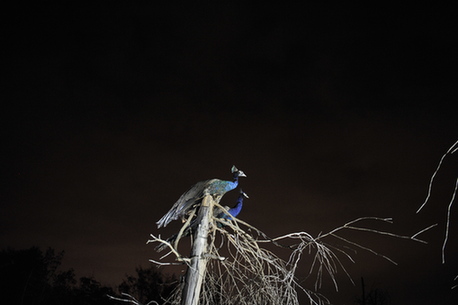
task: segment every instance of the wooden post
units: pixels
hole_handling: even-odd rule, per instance
[[[204,256],[207,250],[208,236],[211,213],[213,209],[213,199],[210,195],[206,195],[203,199],[197,218],[200,219],[198,227],[195,233],[193,246],[191,252],[191,264],[188,268],[182,294],[181,305],[198,305],[201,288],[206,268],[207,260]]]

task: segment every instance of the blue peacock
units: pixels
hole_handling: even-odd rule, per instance
[[[230,208],[227,206],[224,207],[224,211],[220,208],[214,208],[213,215],[215,217],[218,219],[230,220],[234,217],[238,216],[242,209],[243,205],[244,198],[249,198],[247,194],[240,189],[240,194],[234,207]],[[198,223],[197,219],[194,219],[187,228],[183,231],[182,237],[188,236],[196,230]],[[164,243],[160,243],[155,249],[158,253],[168,246]],[[178,234],[174,234],[165,241],[170,242],[168,243],[173,244],[178,236]],[[222,229],[225,225],[222,223],[217,221],[217,226]]]
[[[243,204],[244,198],[249,198],[247,194],[241,189],[240,190],[240,194],[234,207],[230,208],[226,206],[223,208],[227,211],[226,212],[222,211],[217,211],[217,215],[216,217],[220,219],[228,220],[238,216],[241,211],[243,207]],[[218,227],[223,227],[222,223],[218,222]]]
[[[190,210],[197,205],[200,204],[204,196],[211,195],[218,202],[225,193],[234,189],[238,186],[238,181],[239,177],[246,177],[243,171],[239,170],[234,165],[231,170],[233,174],[233,181],[227,181],[218,179],[214,179],[198,182],[182,195],[175,203],[172,207],[160,220],[156,222],[158,228],[164,227],[172,221],[181,218],[183,219]]]

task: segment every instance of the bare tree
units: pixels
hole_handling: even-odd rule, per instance
[[[226,220],[212,216],[209,212],[214,208],[223,209],[219,202],[220,197],[209,201],[208,208],[204,213],[208,218],[202,216],[202,207],[195,207],[180,231],[184,233],[196,213],[201,220],[208,219],[208,224],[201,224],[194,237],[193,249],[189,258],[177,251],[181,235],[180,233],[173,244],[151,234],[151,238],[147,243],[157,242],[165,244],[170,251],[158,260],[149,260],[160,265],[183,263],[188,265],[187,278],[164,303],[167,304],[244,304],[299,304],[298,294],[303,293],[308,297],[310,304],[330,304],[329,299],[315,291],[321,286],[323,277],[328,275],[338,290],[336,272],[342,271],[349,276],[342,261],[343,257],[353,262],[352,249],[363,249],[396,264],[393,260],[365,246],[352,241],[342,236],[342,231],[363,231],[392,237],[412,240],[425,243],[416,237],[431,227],[425,229],[412,236],[405,236],[361,226],[364,221],[391,222],[391,218],[363,217],[349,222],[327,233],[314,237],[306,232],[296,232],[274,238],[270,238],[260,230],[239,219]],[[296,276],[298,265],[305,253],[311,255],[309,274],[315,277],[315,286],[313,290],[302,286]],[[289,255],[285,260],[274,253],[274,248],[289,249]],[[332,243],[332,239],[337,239],[346,245],[338,247]],[[176,262],[164,260],[172,254]],[[189,298],[189,291],[193,292],[193,298]],[[194,274],[195,278],[191,280],[190,274]],[[202,265],[196,264],[197,260]]]

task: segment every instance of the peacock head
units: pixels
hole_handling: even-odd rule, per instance
[[[243,171],[237,169],[235,165],[234,165],[231,170],[231,171],[234,175],[234,177],[247,177]]]
[[[243,197],[248,198],[250,197],[245,193],[245,191],[244,193],[242,189],[240,189],[240,193]]]

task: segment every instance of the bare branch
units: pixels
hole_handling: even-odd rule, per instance
[[[451,208],[453,203],[455,199],[455,197],[458,187],[458,178],[457,178],[454,190],[452,196],[452,197],[448,206],[447,212],[446,227],[445,236],[444,241],[442,247],[442,263],[445,264],[445,248],[447,243],[449,231],[450,220]]]
[[[414,240],[417,240],[416,237],[417,236],[434,227],[438,225],[437,222],[436,224],[430,225],[430,226],[426,228],[421,230],[415,234],[410,237]]]
[[[120,293],[126,298],[120,298],[109,295],[107,295],[107,297],[113,300],[130,303],[137,305],[142,305],[141,303],[132,296],[126,293]],[[155,301],[151,301],[146,304],[147,305],[154,304],[158,305],[160,304]]]
[[[447,151],[441,158],[438,165],[431,178],[429,184],[427,196],[425,200],[418,210],[417,209],[416,213],[419,213],[424,206],[425,206],[429,199],[431,195],[432,187],[433,182],[435,177],[439,170],[443,162],[443,161],[448,154],[452,154],[458,150],[458,141],[456,141]]]
[[[186,263],[190,263],[190,259],[183,257],[172,245],[172,244],[167,241],[155,236],[152,234],[149,235],[154,239],[150,240],[149,240],[145,243],[148,244],[154,242],[159,242],[165,244],[169,247],[170,250],[171,251],[162,257],[160,258],[162,259],[169,255],[171,253],[175,254],[176,258],[178,261],[182,261]]]

